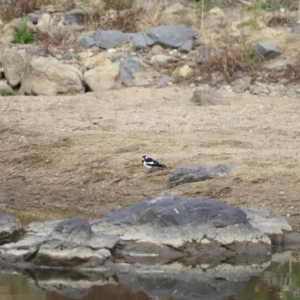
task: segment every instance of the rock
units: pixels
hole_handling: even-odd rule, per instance
[[[89,237],[89,238],[84,244],[89,247],[95,250],[103,249],[104,248],[112,250],[116,246],[120,239],[119,238],[119,237],[106,234],[102,233],[92,233]]]
[[[250,86],[250,81],[251,83],[252,78],[248,76],[241,78],[235,80],[231,83],[232,89],[235,93],[242,93],[246,91]]]
[[[120,255],[131,260],[135,257],[145,256],[163,255],[167,259],[170,254],[170,260],[177,256],[184,257],[185,253],[196,255],[204,263],[209,262],[224,261],[233,256],[248,260],[255,261],[263,260],[271,245],[270,239],[258,229],[249,224],[243,211],[223,202],[206,198],[196,198],[165,196],[152,196],[135,205],[121,208],[109,213],[102,218],[91,222],[93,232],[104,232],[121,237],[117,248]]]
[[[147,73],[141,72],[137,72],[132,75],[134,84],[136,86],[143,86],[148,85],[152,83],[152,78],[153,80],[152,74],[151,72]]]
[[[189,166],[183,167],[174,171],[170,174],[168,184],[168,188],[172,188],[180,184],[194,182],[207,180],[226,175],[230,174],[232,170],[232,168],[226,165],[222,165],[220,164],[214,167],[193,166]]]
[[[0,43],[2,43],[7,44],[12,42],[14,38],[15,31],[13,26],[9,23],[7,25],[6,23],[2,29],[1,28],[0,35]]]
[[[257,58],[261,60],[270,59],[274,58],[282,54],[282,52],[280,48],[274,44],[272,43],[259,41],[252,45],[251,50],[252,55]]]
[[[118,47],[128,42],[128,36],[122,32],[118,30],[109,30],[105,31],[97,31],[95,35],[95,42],[96,46],[105,49],[113,48]]]
[[[77,243],[78,244],[84,244],[91,234],[91,227],[90,225],[85,219],[81,218],[75,218],[73,219],[65,220],[58,223],[54,228],[54,229],[50,235],[50,238],[59,240],[63,240]]]
[[[16,87],[20,84],[21,80],[21,75],[25,69],[30,60],[30,58],[27,54],[25,50],[24,50],[5,49],[2,56],[1,59],[0,57],[4,70],[5,77],[8,83],[12,88]]]
[[[134,84],[132,75],[127,71],[125,70],[121,70],[121,76],[122,84],[124,84],[126,86],[133,86]]]
[[[154,45],[151,49],[151,53],[155,55],[159,54],[163,54],[164,50],[160,45]]]
[[[38,57],[40,58],[33,59],[26,67],[22,75],[21,82],[21,87],[20,92],[25,94],[32,95],[37,95],[54,96],[60,94],[72,95],[73,94],[84,93],[85,89],[83,85],[82,74],[75,66],[61,63],[54,58],[50,57],[46,58],[42,57]]]
[[[27,16],[27,18],[31,23],[36,25],[38,23],[39,17],[36,13],[28,13]]]
[[[192,40],[188,40],[180,47],[180,51],[182,52],[186,52],[186,53],[190,52],[193,48],[194,44],[194,41]]]
[[[95,67],[109,65],[113,62],[104,55],[100,53],[90,57],[89,57],[83,60],[82,61],[83,64],[91,64]]]
[[[194,70],[187,65],[183,65],[183,66],[178,67],[173,71],[172,76],[174,77],[178,77],[187,78],[192,76],[193,74],[194,76]]]
[[[211,51],[210,47],[206,46],[200,46],[198,49],[198,53],[196,57],[196,63],[199,64],[204,64],[210,62],[210,51]]]
[[[140,60],[135,58],[130,58],[123,60],[120,64],[121,71],[122,83],[126,86],[130,86],[134,85],[133,79],[132,75],[135,73],[143,71],[142,70],[142,65]]]
[[[258,228],[265,234],[269,237],[273,245],[282,245],[284,242],[284,232],[291,232],[292,228],[283,217],[269,217],[269,211],[262,209],[259,210],[250,208],[243,208],[242,210],[247,214],[247,218],[249,222],[253,227]]]
[[[49,240],[48,237],[35,235],[31,234],[25,234],[22,239],[15,243],[8,243],[4,245],[0,246],[0,264],[8,264],[12,265],[16,263],[24,263],[31,260],[35,256],[41,245],[45,243]]]
[[[180,24],[178,25],[163,25],[154,27],[149,29],[145,31],[147,36],[148,36],[157,43],[164,46],[176,48],[180,47],[187,41],[192,39],[198,35],[197,31],[187,27],[184,25]]]
[[[216,105],[230,105],[230,100],[224,97],[219,93],[211,89],[207,91],[205,90],[198,90],[194,91],[193,95],[190,101],[196,104],[197,105],[203,106]]]
[[[151,58],[151,63],[154,65],[164,65],[170,62],[175,62],[179,60],[175,57],[163,54],[156,54],[158,55],[153,55]]]
[[[75,243],[67,241],[55,240],[50,240],[41,246],[36,256],[33,261],[35,265],[40,266],[62,267],[91,268],[95,268],[101,266],[108,258],[103,254],[106,253],[100,250],[94,251],[87,247],[81,246]]]
[[[106,90],[110,90],[117,89],[121,88],[121,75],[120,68],[118,64],[113,63],[113,64],[102,66],[97,67],[91,70],[86,71],[83,76],[85,81],[91,91],[100,92]]]
[[[136,58],[131,58],[123,60],[120,64],[121,69],[125,70],[132,74],[137,72],[141,72],[142,70],[142,64],[140,60]]]
[[[53,221],[37,222],[33,222],[26,226],[26,228],[25,228],[27,233],[32,233],[38,235],[50,235],[53,231],[56,225],[62,221],[63,220],[57,220]]]
[[[283,217],[270,217],[270,215],[269,211],[265,209],[243,208],[242,207],[243,213],[247,214],[247,218],[250,222],[253,227],[259,227],[262,232],[269,236],[274,235],[283,234],[288,231],[292,231],[292,228]]]
[[[260,85],[255,85],[257,84],[250,86],[249,91],[250,89],[250,93],[254,95],[258,95],[265,94],[267,92],[265,87],[264,87]]]
[[[14,90],[4,81],[0,81],[0,91],[4,91],[3,90],[12,92]]]
[[[10,243],[11,241],[15,240],[22,231],[23,228],[19,220],[11,215],[0,213],[0,245],[2,245],[6,243]]]
[[[169,83],[171,79],[172,78],[164,74],[158,78],[157,78],[156,82],[157,80],[157,84],[156,86],[157,88],[161,88],[169,86]]]
[[[131,33],[127,35],[133,39],[133,41],[134,45],[137,50],[149,47],[149,46],[153,46],[155,43],[155,42],[151,37],[147,36],[147,33],[142,31],[142,32],[135,33]]]
[[[96,44],[95,39],[93,37],[87,36],[83,36],[79,41],[79,46],[86,49],[94,47]]]

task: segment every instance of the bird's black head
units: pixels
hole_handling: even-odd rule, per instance
[[[146,160],[147,156],[145,155],[143,155],[142,158],[142,163]]]

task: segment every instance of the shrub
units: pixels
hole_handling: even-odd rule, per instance
[[[25,44],[29,44],[35,42],[36,38],[36,35],[32,33],[29,29],[27,25],[27,19],[25,14],[23,14],[21,20],[21,25],[14,28],[15,33],[14,36],[12,43]]]
[[[201,68],[201,74],[206,74],[207,79],[211,79],[216,74],[220,75],[226,79],[230,79],[236,72],[240,71],[244,73],[251,74],[255,73],[258,67],[260,62],[251,57],[250,52],[249,45],[246,43],[247,39],[246,35],[242,35],[238,37],[229,37],[226,33],[222,40],[218,41],[219,47],[217,48],[211,47],[210,55],[210,59],[208,63],[204,64]]]

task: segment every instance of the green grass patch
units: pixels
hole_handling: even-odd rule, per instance
[[[15,33],[14,34],[14,38],[12,42],[12,43],[21,44],[30,44],[35,42],[36,40],[36,35],[32,33],[29,29],[27,24],[27,20],[26,15],[23,14],[21,18],[21,23],[19,27],[14,28]]]
[[[19,94],[16,92],[16,91],[8,89],[4,89],[0,90],[0,96],[4,97],[9,96],[15,96]]]

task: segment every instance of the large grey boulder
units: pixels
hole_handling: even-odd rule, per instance
[[[11,242],[12,241],[20,234],[23,228],[22,225],[18,219],[10,215],[6,214],[0,213],[0,245]]]
[[[199,32],[186,26],[182,24],[177,24],[179,25],[163,25],[154,27],[149,29],[145,31],[147,36],[151,38],[154,42],[165,46],[176,48],[180,47],[189,40],[191,40],[197,36]]]
[[[119,252],[123,257],[160,256],[170,256],[172,260],[176,257],[191,254],[199,256],[204,261],[218,260],[223,261],[233,256],[250,257],[255,260],[264,258],[271,245],[270,239],[258,229],[253,227],[248,221],[245,213],[241,210],[223,202],[206,198],[196,198],[165,196],[152,196],[135,205],[118,209],[109,213],[101,219],[92,221],[91,225],[94,232],[104,232],[121,237],[118,246]]]
[[[251,50],[252,55],[260,60],[272,59],[282,54],[282,50],[276,45],[272,43],[268,42],[258,41],[252,45]]]
[[[4,70],[5,77],[9,85],[14,88],[15,87],[19,85],[21,81],[21,77],[22,73],[25,69],[30,60],[30,58],[27,54],[25,50],[5,49],[2,56],[0,59],[2,63]]]
[[[30,62],[26,67],[22,75],[21,82],[21,87],[20,92],[25,94],[32,95],[37,95],[54,96],[59,94],[74,95],[72,94],[84,93],[85,89],[83,85],[83,81],[81,73],[75,66],[61,63],[53,57],[43,58],[45,57],[40,57],[30,61]]]
[[[226,175],[230,174],[232,170],[232,167],[226,165],[220,164],[218,165],[213,167],[195,166],[186,166],[176,170],[171,173],[169,177],[168,188],[172,188],[180,184],[194,182],[207,180]]]
[[[118,47],[128,42],[128,36],[121,31],[117,30],[110,30],[104,31],[100,30],[102,31],[97,31],[95,35],[95,45],[98,47],[105,49],[113,48]]]

